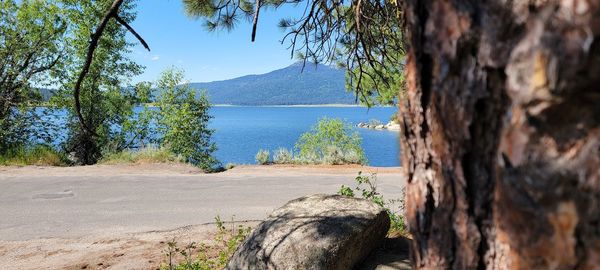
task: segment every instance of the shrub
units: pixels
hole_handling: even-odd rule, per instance
[[[322,164],[323,162],[321,157],[317,156],[317,154],[315,153],[307,153],[307,154],[300,156],[302,155],[298,155],[294,156],[293,163],[296,164],[304,164],[302,165],[309,164]]]
[[[290,164],[294,163],[294,159],[293,155],[288,149],[284,148],[280,148],[275,151],[275,152],[273,156],[273,162],[277,164]]]
[[[395,234],[406,235],[408,234],[404,219],[402,215],[398,213],[404,211],[404,200],[400,199],[385,201],[384,197],[379,193],[377,191],[377,177],[374,173],[369,176],[365,176],[360,171],[355,179],[356,185],[355,190],[360,192],[361,197],[371,201],[379,205],[385,209],[391,221],[390,228],[388,234]],[[349,187],[342,185],[337,194],[351,197],[355,197],[354,191]],[[392,210],[393,206],[397,206],[397,211]]]
[[[334,145],[330,145],[328,146],[327,146],[324,152],[323,160],[321,161],[325,164],[334,165],[339,165],[344,164],[344,155],[341,149],[338,147]]]
[[[255,157],[257,163],[261,165],[265,165],[269,163],[270,156],[270,152],[268,150],[260,149],[257,153]]]
[[[354,164],[362,164],[366,163],[366,159],[364,155],[364,153],[355,151],[356,150],[351,149],[345,152],[344,153],[344,159],[345,163]]]
[[[181,162],[185,162],[184,158],[180,156],[175,154],[166,148],[149,147],[145,147],[136,151],[134,150],[126,150],[108,155],[99,162],[105,164],[116,164],[139,163],[137,164],[146,163],[164,163]]]
[[[334,164],[366,164],[366,159],[364,153],[361,147],[361,137],[357,132],[353,132],[351,125],[339,119],[322,118],[311,129],[311,131],[302,134],[295,146],[295,150],[298,151],[297,157],[297,161],[304,164],[317,164],[321,163]]]
[[[228,163],[225,165],[225,169],[228,170],[232,169],[237,166],[236,165],[235,163],[234,163]]]
[[[24,166],[28,165],[49,166],[65,166],[71,163],[65,154],[57,151],[53,148],[47,145],[35,145],[30,147],[22,146],[10,149],[4,152],[0,157],[0,165],[7,166]]]

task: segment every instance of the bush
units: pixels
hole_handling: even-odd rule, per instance
[[[321,118],[314,127],[312,127],[310,132],[303,133],[295,145],[295,150],[298,151],[296,160],[300,163],[307,164],[319,164],[323,163],[330,164],[366,164],[366,159],[361,146],[362,139],[357,132],[353,132],[350,124],[338,119]]]
[[[236,164],[234,163],[228,163],[225,165],[225,169],[228,170],[232,169],[236,167]]]
[[[147,147],[141,149],[137,151],[131,150],[126,150],[108,155],[99,162],[103,164],[120,164],[135,163],[139,164],[148,163],[162,163],[185,162],[184,158],[180,156],[175,154],[166,148]]]
[[[377,192],[377,177],[374,173],[369,176],[365,176],[360,171],[355,179],[356,185],[355,190],[359,192],[362,198],[369,200],[379,205],[385,209],[391,221],[390,228],[388,234],[392,234],[407,235],[408,233],[407,228],[404,221],[404,217],[397,212],[403,212],[405,207],[404,200],[400,199],[386,201],[382,195]],[[337,194],[351,197],[355,197],[354,191],[349,187],[342,185]],[[397,211],[392,210],[393,206],[397,206]]]
[[[277,164],[290,164],[294,163],[294,159],[293,155],[288,149],[284,148],[280,148],[275,151],[275,152],[273,156],[273,162]]]
[[[255,157],[257,163],[261,165],[265,165],[269,163],[270,156],[270,152],[268,150],[260,149],[257,153]]]
[[[46,145],[36,145],[28,147],[22,146],[14,148],[8,150],[0,156],[0,165],[7,166],[24,166],[28,165],[49,166],[66,166],[71,163],[64,153],[60,153],[51,147]]]

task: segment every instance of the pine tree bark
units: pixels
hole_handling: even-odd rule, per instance
[[[485,0],[406,0],[404,5],[408,53],[406,65],[407,93],[400,105],[402,160],[407,179],[407,219],[413,236],[411,257],[415,268],[494,269],[591,269],[600,265],[600,0]]]

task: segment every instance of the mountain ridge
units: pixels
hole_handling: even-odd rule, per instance
[[[302,63],[297,62],[289,66],[262,74],[247,75],[231,79],[208,82],[194,82],[187,84],[193,89],[198,92],[205,90],[212,104],[229,105],[308,105],[331,104],[355,104],[355,96],[345,90],[345,71],[327,65],[307,63],[302,71]]]

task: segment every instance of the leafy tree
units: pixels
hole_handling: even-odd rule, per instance
[[[122,150],[132,145],[131,129],[137,126],[130,123],[135,115],[133,108],[141,99],[136,91],[143,88],[124,87],[130,78],[141,73],[143,67],[131,61],[127,56],[132,46],[125,38],[126,30],[114,21],[109,22],[105,29],[105,34],[99,40],[88,75],[81,84],[81,102],[83,109],[82,114],[86,124],[95,134],[88,132],[76,119],[77,114],[72,103],[72,89],[78,77],[80,68],[86,60],[90,34],[99,22],[101,17],[111,5],[112,1],[105,0],[97,1],[64,0],[63,4],[70,27],[67,43],[69,44],[65,67],[60,74],[55,75],[63,83],[58,95],[52,101],[69,112],[69,133],[65,147],[67,151],[72,153],[78,163],[85,164],[95,164],[104,154]],[[135,17],[133,1],[126,1],[120,12],[120,17],[127,22],[132,21]]]
[[[211,171],[219,162],[211,155],[216,149],[216,145],[211,141],[211,137],[214,131],[208,128],[208,124],[211,117],[208,112],[210,108],[210,104],[207,97],[203,92],[196,96],[195,91],[186,84],[182,84],[184,78],[184,74],[181,70],[171,69],[162,73],[156,85],[159,92],[156,98],[155,104],[156,108],[156,123],[159,135],[158,142],[160,145],[169,149],[174,153],[180,155],[188,162],[198,166],[206,171]]]
[[[40,94],[36,87],[50,82],[49,72],[58,66],[64,54],[64,45],[62,38],[66,31],[66,23],[62,16],[62,11],[59,6],[47,1],[24,0],[24,1],[5,0],[0,2],[0,153],[22,144],[29,138],[43,135],[33,126],[34,122],[41,126],[45,123],[36,120],[41,116],[28,108],[40,101]]]

